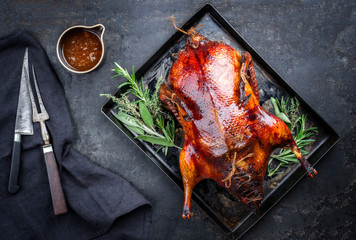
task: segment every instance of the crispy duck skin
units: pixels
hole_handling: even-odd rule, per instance
[[[194,186],[203,179],[213,179],[248,207],[259,208],[263,197],[262,182],[266,172],[269,156],[274,149],[281,147],[291,149],[307,172],[312,177],[318,173],[303,157],[294,140],[290,131],[283,121],[263,109],[259,103],[259,93],[251,55],[247,52],[240,53],[224,43],[209,40],[203,36],[194,31],[189,33],[185,48],[180,51],[170,71],[168,81],[162,84],[160,88],[160,100],[167,105],[181,125],[184,131],[184,145],[179,158],[180,168],[183,180],[185,198],[182,217],[191,218],[191,197]]]

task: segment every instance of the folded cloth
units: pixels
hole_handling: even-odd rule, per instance
[[[30,35],[23,31],[18,30],[0,39],[0,166],[0,239],[118,239],[147,239],[149,235],[149,225],[151,221],[151,208],[149,202],[125,180],[109,170],[102,168],[71,148],[71,144],[73,140],[73,127],[62,85],[53,70],[45,52],[42,48]],[[21,166],[19,177],[20,191],[12,196],[7,190],[11,161],[12,148],[19,90],[23,59],[26,46],[29,50],[29,66],[34,65],[36,70],[36,74],[43,101],[51,118],[46,123],[52,138],[52,142],[69,211],[65,215],[54,216],[46,169],[42,149],[43,143],[39,123],[34,123],[34,136],[22,136]]]

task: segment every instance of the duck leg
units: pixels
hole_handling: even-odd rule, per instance
[[[306,171],[308,175],[312,178],[319,173],[317,173],[317,172],[310,164],[305,158],[302,154],[301,152],[295,143],[295,141],[290,148],[291,150],[296,156],[303,167]]]
[[[277,121],[277,123],[271,126],[270,131],[270,142],[274,142],[275,143],[275,147],[282,147],[286,149],[290,149],[295,155],[301,164],[302,166],[306,171],[308,175],[312,178],[316,175],[317,175],[317,172],[310,164],[302,154],[295,141],[291,133],[286,125],[283,121],[278,118],[274,116],[274,117]],[[280,137],[275,137],[273,136],[278,136]]]
[[[181,152],[179,161],[180,165],[180,169],[183,180],[184,192],[184,203],[182,217],[190,219],[192,215],[191,210],[191,203],[192,191],[196,184],[200,182],[203,178],[201,172],[197,163],[200,159],[200,156],[197,155],[192,144],[186,144]]]

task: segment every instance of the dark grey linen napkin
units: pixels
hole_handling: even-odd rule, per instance
[[[46,54],[42,48],[30,35],[23,31],[19,30],[0,38],[0,161],[0,239],[118,239],[148,239],[151,219],[151,207],[148,201],[124,179],[114,173],[99,166],[71,148],[71,144],[73,140],[73,127],[63,88],[48,59]],[[36,70],[36,74],[43,101],[50,116],[47,126],[51,135],[55,154],[60,171],[60,175],[69,211],[66,215],[54,216],[47,175],[42,149],[43,142],[41,137],[39,123],[34,123],[34,136],[22,136],[22,147],[21,164],[19,181],[21,188],[17,194],[11,195],[7,191],[11,160],[12,147],[23,58],[27,46],[29,50],[29,66],[34,65]]]

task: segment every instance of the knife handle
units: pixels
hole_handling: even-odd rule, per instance
[[[51,144],[47,144],[43,146],[43,149],[45,161],[49,183],[52,200],[55,215],[58,215],[66,213],[68,211],[63,191],[61,183],[58,169],[55,157],[52,146]]]
[[[21,134],[15,133],[13,145],[12,155],[10,172],[8,190],[9,193],[14,194],[19,191],[20,187],[18,184],[18,178],[20,165],[21,149]]]

